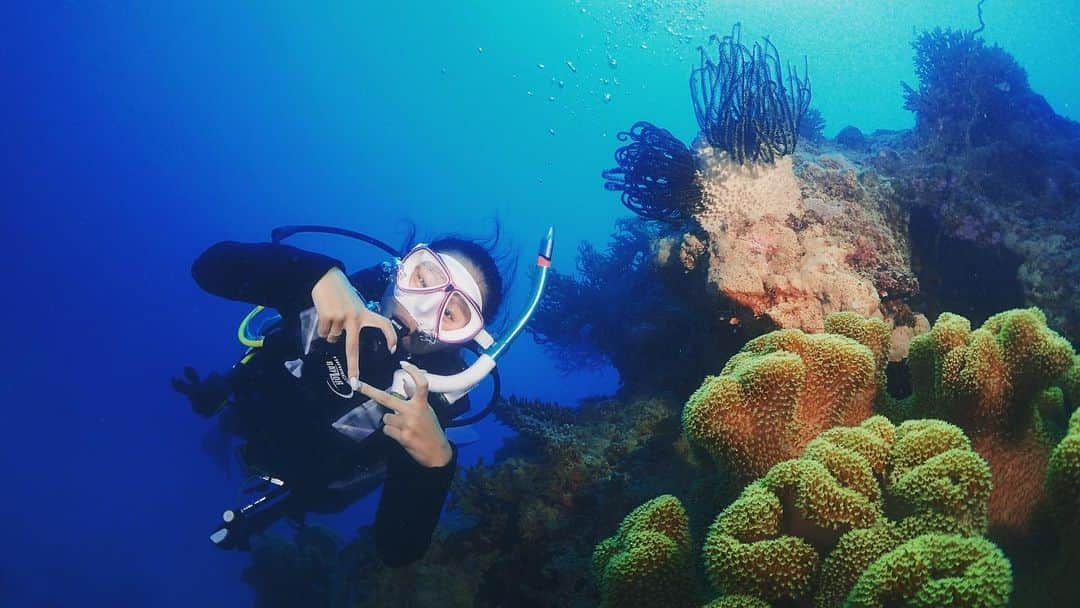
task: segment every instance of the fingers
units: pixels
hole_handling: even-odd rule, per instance
[[[397,335],[389,319],[378,315],[373,315],[376,320],[371,325],[378,327],[384,334],[389,352],[392,354],[396,352],[397,344]]]
[[[340,337],[341,334],[344,330],[344,324],[342,319],[335,319],[331,321],[331,325],[325,340],[331,343],[336,343]]]
[[[381,390],[367,383],[361,383],[359,390],[360,393],[375,401],[381,405],[396,412],[401,411],[407,407],[407,403],[399,398],[387,392]]]
[[[390,437],[396,441],[400,444],[404,444],[405,439],[403,431],[398,427],[387,424],[383,426],[383,433]]]
[[[186,366],[184,369],[184,375],[188,382],[195,384],[199,383],[199,378],[197,372],[194,368],[190,366]]]
[[[400,431],[405,431],[405,422],[402,415],[393,413],[388,413],[383,415],[382,419],[384,426],[392,427]]]
[[[318,322],[318,327],[317,331],[320,338],[326,338],[329,334],[333,321],[329,315],[320,315],[317,316]]]
[[[411,401],[427,404],[429,384],[425,372],[413,364],[407,361],[401,361],[400,365],[413,381],[415,388]]]
[[[358,322],[354,321],[350,321],[345,323],[346,339],[346,353],[348,373],[348,378],[358,380],[359,376],[360,342],[360,326]]]

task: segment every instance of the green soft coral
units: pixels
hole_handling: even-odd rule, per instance
[[[1049,508],[1062,525],[1080,526],[1080,410],[1076,410],[1071,417],[1068,428],[1068,433],[1055,448],[1050,457],[1045,482]]]
[[[824,608],[840,605],[866,569],[878,559],[901,544],[901,536],[890,522],[884,520],[869,528],[854,529],[842,536],[834,549],[822,563],[819,579],[820,583],[812,604],[816,607]]]
[[[986,529],[986,507],[990,489],[990,473],[985,461],[976,454],[960,428],[939,420],[912,420],[895,427],[884,417],[874,416],[857,427],[837,427],[824,432],[807,446],[801,457],[776,464],[763,478],[747,487],[741,497],[717,517],[705,541],[705,565],[710,581],[720,592],[748,594],[771,601],[804,600],[813,597],[815,606],[838,605],[872,563],[904,542],[931,532],[969,536],[981,534]],[[885,519],[881,507],[883,502],[889,504],[889,514],[896,520]]]
[[[875,358],[877,392],[875,396],[875,410],[884,411],[894,408],[894,404],[887,391],[886,369],[888,364],[891,345],[891,330],[882,319],[869,318],[851,311],[831,313],[825,318],[824,329],[826,333],[842,335],[855,340],[869,349]]]
[[[771,600],[800,598],[807,593],[818,564],[818,554],[806,540],[781,533],[783,509],[778,497],[763,484],[755,483],[747,487],[739,498],[721,513],[711,525],[703,549],[703,556],[706,574],[715,588],[726,593],[747,594]]]
[[[817,460],[807,457],[787,461],[777,464],[764,478],[765,485],[778,495],[791,497],[792,515],[796,515],[821,528],[843,532],[853,527],[867,527],[882,516],[878,501],[880,490],[875,483],[871,495],[864,494],[856,488],[864,478],[864,473],[870,471],[864,460],[860,471],[845,470],[846,462],[841,464],[835,456],[839,450],[831,450],[833,469]],[[854,488],[844,481],[849,478],[855,479]]]
[[[992,316],[979,329],[971,330],[969,321],[959,315],[943,313],[928,332],[913,339],[909,349],[908,366],[911,374],[913,392],[907,403],[909,413],[919,416],[932,416],[956,422],[973,434],[993,433],[1018,436],[1032,423],[1031,412],[1033,400],[1046,389],[1063,378],[1070,387],[1069,378],[1080,375],[1080,371],[1071,371],[1077,356],[1068,341],[1046,326],[1046,316],[1037,308],[1009,310]]]
[[[1004,311],[992,316],[982,326],[994,334],[1003,347],[1012,385],[1014,400],[1023,403],[1060,378],[1072,367],[1076,354],[1067,340],[1047,327],[1045,314],[1037,308]]]
[[[797,456],[807,443],[825,429],[844,424],[855,424],[869,416],[877,389],[875,356],[868,348],[847,337],[830,334],[806,334],[798,330],[780,330],[755,338],[727,362],[720,375],[708,377],[687,402],[683,415],[684,432],[692,447],[729,466],[738,477],[747,480],[760,476],[776,463]]]
[[[727,595],[716,599],[706,604],[704,608],[771,608],[769,603],[761,599],[747,595]]]
[[[594,551],[592,563],[593,571],[604,599],[604,606],[623,608],[655,606],[662,604],[677,607],[696,605],[691,566],[689,524],[686,512],[679,500],[672,495],[662,495],[638,507],[624,519],[616,535],[601,542]]]
[[[892,518],[905,521],[906,536],[918,532],[945,531],[968,535],[983,534],[987,526],[987,507],[991,489],[991,474],[987,463],[973,451],[967,438],[958,427],[939,420],[915,420],[903,423],[897,429],[886,490]]]
[[[870,526],[881,519],[881,489],[876,477],[884,473],[893,433],[892,425],[882,417],[872,417],[857,427],[837,427],[824,432],[807,446],[801,458],[779,462],[760,480],[747,487],[739,498],[716,518],[708,533],[704,547],[705,569],[710,581],[716,589],[729,593],[744,593],[771,600],[799,599],[810,593],[819,560],[819,551],[826,551],[840,535],[851,529]]]
[[[865,570],[847,597],[845,605],[854,608],[883,608],[887,606],[899,606],[937,608],[990,608],[1007,606],[1012,589],[1012,576],[1009,561],[994,544],[982,538],[939,534],[926,534],[906,542],[878,559]]]
[[[929,332],[912,339],[908,361],[913,391],[902,408],[908,415],[938,417],[963,427],[975,450],[988,462],[994,481],[988,508],[988,523],[997,530],[1024,535],[1043,492],[1042,478],[1053,446],[1062,438],[1065,412],[1080,373],[1076,368],[1077,356],[1070,344],[1046,325],[1046,316],[1036,308],[1008,310],[990,317],[980,328],[972,330],[966,318],[952,314],[942,314]]]

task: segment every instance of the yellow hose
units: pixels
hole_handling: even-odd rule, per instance
[[[264,338],[253,339],[248,336],[247,332],[247,328],[252,319],[261,312],[265,308],[262,306],[257,306],[246,315],[240,324],[237,333],[237,337],[241,344],[250,348],[259,348],[263,346]]]

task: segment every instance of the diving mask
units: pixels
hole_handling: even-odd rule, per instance
[[[422,341],[455,344],[465,343],[475,338],[484,327],[482,312],[482,298],[478,284],[461,262],[449,254],[439,253],[422,244],[414,248],[400,260],[394,290],[394,300],[416,320],[419,337]]]

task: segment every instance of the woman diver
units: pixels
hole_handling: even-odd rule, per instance
[[[279,242],[295,232],[330,232],[359,238],[393,252],[392,248],[365,235],[333,228],[300,226],[276,229],[271,243],[220,242],[207,249],[193,262],[192,276],[210,294],[257,305],[240,330],[264,307],[275,309],[281,317],[246,344],[254,347],[230,371],[203,379],[190,367],[171,383],[204,416],[220,415],[222,427],[245,440],[240,450],[244,464],[266,493],[244,507],[227,510],[210,538],[218,547],[249,549],[251,537],[284,516],[301,522],[306,512],[339,512],[382,483],[383,487],[375,521],[375,548],[385,564],[396,567],[416,561],[426,552],[456,469],[457,449],[443,430],[469,409],[466,393],[494,369],[496,359],[519,333],[539,301],[551,256],[551,230],[542,242],[533,296],[524,314],[504,339],[495,340],[484,327],[497,314],[504,297],[504,280],[490,252],[476,242],[454,237],[415,246],[398,259],[348,275],[341,261]],[[467,366],[460,351],[468,345],[479,357]]]

